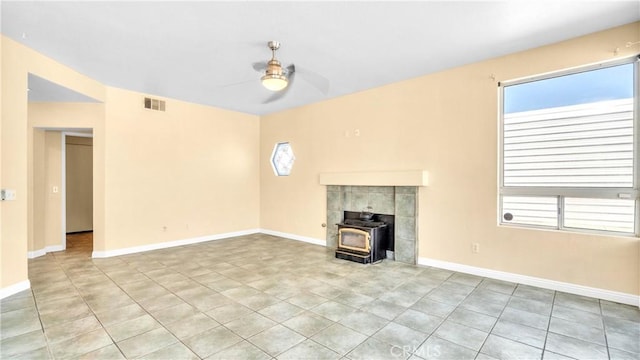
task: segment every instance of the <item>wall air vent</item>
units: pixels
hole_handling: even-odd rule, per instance
[[[144,99],[144,108],[154,110],[161,111],[165,111],[165,102],[164,100],[154,99],[146,97]]]

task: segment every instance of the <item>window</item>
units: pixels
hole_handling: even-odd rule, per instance
[[[636,133],[638,124],[637,112],[638,63],[635,58],[626,61],[596,66],[575,71],[501,84],[500,189],[500,223],[553,229],[593,231],[629,235],[638,234],[638,141]]]
[[[276,176],[288,176],[292,169],[295,159],[292,148],[288,142],[282,142],[276,144],[272,153],[271,162],[274,172]]]

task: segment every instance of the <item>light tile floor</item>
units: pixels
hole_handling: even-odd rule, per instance
[[[0,358],[44,359],[49,358],[117,359],[126,358],[161,359],[460,359],[640,359],[640,312],[637,307],[431,268],[411,266],[389,261],[373,265],[363,265],[336,259],[324,247],[258,234],[193,245],[103,259],[91,259],[89,250],[82,246],[30,260],[28,273],[33,288],[2,300]]]

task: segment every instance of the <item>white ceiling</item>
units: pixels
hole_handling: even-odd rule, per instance
[[[99,102],[99,101],[90,97],[67,88],[33,74],[28,74],[28,101],[45,102]]]
[[[104,84],[146,93],[255,114],[266,114],[352,93],[449,68],[551,43],[640,20],[640,1],[482,1],[344,2],[340,1],[300,2],[289,1],[271,2],[170,2],[156,1],[109,2],[17,2],[2,0],[1,5],[1,27],[2,33]],[[260,74],[251,68],[253,62],[269,60],[270,52],[266,45],[270,39],[283,43],[276,56],[286,65],[294,63],[299,71],[291,90],[280,101],[262,104],[272,94],[259,84]],[[302,70],[321,75],[331,82],[326,96],[304,78]]]

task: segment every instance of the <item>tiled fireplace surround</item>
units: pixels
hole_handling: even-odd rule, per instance
[[[338,229],[336,224],[343,221],[344,211],[360,211],[367,210],[377,213],[395,215],[395,244],[394,253],[395,261],[411,264],[416,264],[417,254],[417,223],[418,187],[412,186],[353,186],[327,185],[327,247],[335,249],[337,245]]]

